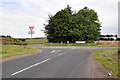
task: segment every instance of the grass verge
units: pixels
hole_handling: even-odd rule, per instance
[[[2,51],[0,51],[1,54],[2,52],[2,59],[5,58],[18,55],[29,54],[40,52],[40,50],[35,48],[28,47],[24,46],[12,45],[2,45]],[[1,59],[1,58],[0,57],[0,59]]]
[[[118,47],[118,45],[102,45],[94,43],[86,43],[82,44],[84,43],[78,44],[71,44],[73,43],[69,44],[64,44],[52,43],[46,43],[42,45],[45,46],[86,46],[99,47]]]
[[[113,77],[117,78],[118,76],[118,49],[111,49],[107,50],[101,50],[94,53],[93,56],[94,57],[100,62],[101,62],[101,63],[104,67],[108,69],[109,73],[111,73]]]

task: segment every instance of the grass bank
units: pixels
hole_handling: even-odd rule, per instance
[[[86,46],[99,47],[117,47],[119,45],[106,45],[93,43],[87,43],[75,44],[76,43],[72,44],[74,43],[68,44],[64,44],[52,43],[44,43],[46,44],[42,44],[42,46]]]
[[[94,57],[100,62],[101,62],[101,63],[104,67],[108,69],[109,73],[111,73],[113,77],[118,77],[118,49],[110,49],[108,50],[101,50],[94,53],[93,56]]]
[[[40,52],[40,50],[35,48],[28,47],[24,46],[12,45],[2,45],[2,51],[0,51],[1,54],[2,52],[2,59],[5,58],[18,55],[29,54]],[[1,59],[1,58],[0,57],[0,59]]]

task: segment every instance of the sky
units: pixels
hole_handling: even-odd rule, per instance
[[[102,24],[101,30],[101,34],[118,34],[118,4],[119,0],[0,0],[0,35],[10,35],[15,38],[29,38],[30,36],[30,34],[28,34],[28,31],[30,31],[29,27],[32,26],[34,26],[34,30],[32,30],[36,33],[32,35],[34,36],[32,37],[43,37],[46,35],[40,30],[44,30],[44,25],[42,24],[46,24],[48,19],[48,15],[51,14],[53,15],[60,10],[63,9],[69,5],[73,8],[71,9],[74,10],[78,11],[86,6],[91,9],[94,9],[98,14],[99,19]]]

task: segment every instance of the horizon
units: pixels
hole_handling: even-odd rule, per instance
[[[12,38],[16,38],[16,37],[12,37],[11,35],[0,35],[0,37],[5,36],[5,37],[9,36]],[[118,38],[120,38],[118,34],[100,34],[103,35],[117,35]],[[40,37],[31,37],[34,38],[48,38],[46,36],[42,37],[38,36]],[[26,38],[32,38],[30,37],[23,37]],[[17,38],[21,38],[19,37],[17,37]]]

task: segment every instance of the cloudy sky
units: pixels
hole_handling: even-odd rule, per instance
[[[118,32],[118,1],[120,0],[0,0],[0,35],[10,35],[15,38],[28,38],[31,36],[28,34],[29,28],[29,26],[34,26],[35,28],[34,27],[35,34],[33,34],[33,37],[41,37],[45,36],[43,32],[39,30],[44,30],[44,25],[42,24],[46,23],[47,19],[48,19],[48,15],[51,14],[53,15],[58,11],[65,8],[68,4],[69,5],[72,7],[72,10],[76,10],[77,11],[81,9],[86,6],[90,8],[90,9],[94,9],[98,14],[100,22],[102,22],[102,26],[101,30],[102,34],[117,34]]]

